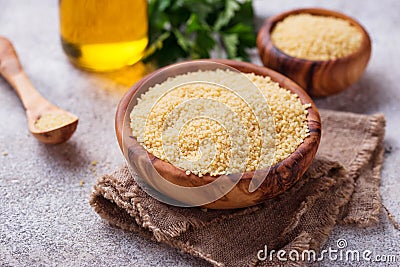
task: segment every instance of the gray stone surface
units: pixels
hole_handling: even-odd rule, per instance
[[[155,242],[143,239],[136,235],[112,228],[102,222],[89,206],[88,199],[97,175],[108,173],[124,162],[116,141],[113,126],[116,106],[123,93],[134,80],[135,67],[112,75],[87,73],[71,66],[64,55],[59,42],[57,1],[0,0],[0,34],[9,37],[14,43],[23,64],[34,85],[50,100],[78,115],[80,119],[78,130],[69,142],[56,146],[47,146],[39,143],[28,133],[24,111],[16,95],[4,80],[0,78],[0,265],[22,266],[33,265],[92,266],[96,265],[113,266],[209,266],[202,261],[181,254],[176,250]],[[382,111],[387,116],[386,155],[382,178],[381,191],[384,205],[400,220],[400,179],[399,175],[400,155],[400,84],[398,80],[400,76],[400,41],[399,18],[400,2],[396,0],[319,1],[315,0],[299,1],[293,0],[275,1],[255,0],[256,13],[262,19],[284,10],[302,6],[322,6],[342,11],[358,19],[370,33],[373,41],[373,55],[366,73],[358,83],[342,94],[317,101],[319,107],[370,114]],[[370,250],[377,254],[395,254],[400,263],[400,234],[389,222],[387,216],[383,213],[380,225],[362,230],[346,226],[336,227],[326,245],[336,249],[336,241],[340,238],[346,238],[349,249]],[[346,266],[346,262],[324,260],[321,264],[325,266]],[[352,266],[372,266],[378,263],[353,262]],[[98,161],[97,166],[91,166],[91,161]],[[82,179],[85,183],[79,186]],[[260,63],[255,56],[254,61]]]

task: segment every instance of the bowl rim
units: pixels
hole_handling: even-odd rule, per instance
[[[296,93],[303,104],[312,104],[308,109],[307,122],[310,133],[298,147],[285,159],[271,166],[267,174],[272,170],[277,168],[281,165],[292,161],[296,162],[304,157],[303,153],[299,150],[304,150],[309,153],[313,153],[312,160],[315,155],[321,139],[321,119],[317,107],[309,95],[296,83],[289,78],[271,69],[250,63],[232,60],[220,59],[203,59],[199,60],[195,60],[183,61],[187,63],[195,64],[199,62],[213,62],[227,65],[243,72],[237,68],[251,70],[243,73],[255,73],[256,75],[269,76],[272,81],[279,83],[280,86],[294,93]],[[119,147],[124,155],[124,150],[122,137],[124,130],[124,125],[125,115],[132,98],[145,82],[151,79],[165,70],[170,67],[178,65],[183,62],[178,62],[159,69],[147,75],[130,88],[121,99],[117,107],[115,118],[115,129]],[[197,176],[192,173],[190,175],[186,175],[184,170],[167,162],[161,160],[145,150],[153,165],[157,160],[168,169],[176,171],[180,174],[192,179],[200,179],[211,182],[220,177],[230,175],[225,175],[211,176],[208,174],[201,177]],[[241,173],[241,180],[252,180],[255,171]],[[296,181],[301,177],[308,168],[312,161],[311,159]],[[125,126],[130,128],[130,123],[126,123]],[[132,140],[136,144],[140,144],[136,140]]]
[[[306,8],[299,8],[293,9],[279,13],[265,20],[260,29],[258,33],[257,43],[258,49],[262,49],[270,43],[277,52],[281,57],[285,57],[292,60],[299,60],[303,62],[311,62],[314,64],[326,64],[327,62],[332,64],[335,62],[342,62],[351,61],[367,51],[369,53],[371,53],[371,40],[370,36],[362,24],[356,19],[338,11],[323,8],[313,7],[308,7]],[[277,47],[274,43],[271,37],[271,33],[278,22],[282,21],[282,20],[291,15],[299,14],[306,13],[313,15],[315,15],[340,18],[348,21],[354,26],[361,32],[363,37],[361,41],[360,45],[357,50],[345,56],[332,59],[322,60],[316,60],[308,59],[292,56],[286,53]],[[263,38],[259,38],[261,37],[260,33],[263,33]]]

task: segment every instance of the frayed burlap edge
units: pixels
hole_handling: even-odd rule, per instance
[[[394,215],[392,214],[391,213],[386,206],[382,204],[383,207],[388,217],[390,222],[396,230],[400,231],[400,223],[396,221],[396,219]]]
[[[363,144],[361,149],[348,169],[349,176],[353,179],[356,186],[352,197],[347,205],[343,207],[340,223],[343,224],[353,224],[359,227],[367,227],[379,223],[379,216],[382,210],[381,201],[381,197],[379,191],[379,186],[381,178],[381,172],[383,160],[383,149],[382,142],[384,137],[386,120],[383,114],[375,114],[369,120],[369,124],[368,131],[364,139]],[[365,166],[372,161],[373,164],[371,176],[368,182],[373,186],[370,187],[374,188],[375,192],[372,192],[372,207],[366,212],[360,212],[357,208],[361,204],[353,201],[356,196],[366,194],[363,190],[359,191],[357,185],[359,176],[362,172]]]

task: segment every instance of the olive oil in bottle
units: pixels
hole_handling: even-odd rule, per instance
[[[147,13],[147,4],[146,0],[59,0],[60,26],[61,38],[62,46],[69,59],[76,65],[85,69],[97,71],[106,71],[115,70],[125,66],[133,64],[139,61],[142,57],[148,42],[147,32],[148,28]]]

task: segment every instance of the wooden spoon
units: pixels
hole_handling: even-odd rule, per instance
[[[77,127],[78,121],[78,117],[64,110],[59,108],[44,98],[33,86],[23,69],[20,63],[16,52],[11,42],[6,38],[0,36],[0,73],[9,83],[17,93],[22,102],[26,112],[28,123],[28,127],[31,133],[40,141],[47,144],[57,144],[67,141],[73,134]]]

